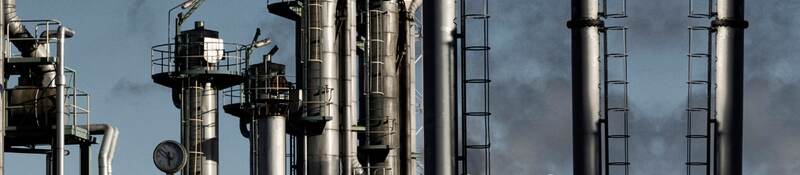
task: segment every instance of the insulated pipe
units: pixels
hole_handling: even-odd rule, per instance
[[[65,152],[64,148],[65,142],[64,132],[65,128],[65,88],[64,61],[65,63],[64,55],[65,57],[64,50],[65,28],[61,27],[59,30],[58,48],[57,50],[58,54],[58,58],[56,68],[56,79],[55,84],[57,88],[57,106],[56,137],[56,144],[54,145],[56,157],[55,160],[55,166],[56,175],[64,175],[64,160]]]
[[[568,26],[572,31],[572,70],[573,132],[573,171],[575,175],[599,175],[600,171],[600,132],[599,128],[600,112],[600,71],[599,30],[602,26],[602,22],[598,16],[598,0],[572,0],[572,20],[568,22]]]
[[[307,35],[305,48],[306,60],[304,64],[305,77],[304,90],[305,100],[312,102],[307,104],[306,109],[317,111],[322,116],[328,116],[332,119],[326,122],[322,133],[317,135],[307,135],[307,147],[306,162],[307,174],[316,175],[332,175],[340,173],[339,122],[340,118],[339,113],[339,62],[337,55],[335,39],[336,30],[335,25],[337,0],[307,0],[304,6],[304,10],[303,21]]]
[[[342,100],[344,105],[341,124],[342,126],[341,139],[342,171],[347,173],[356,172],[356,167],[360,166],[356,160],[357,151],[356,146],[357,142],[356,138],[356,134],[352,127],[356,125],[359,109],[359,79],[358,70],[359,62],[356,49],[357,32],[356,28],[357,22],[357,17],[356,0],[346,0],[345,10],[346,18],[346,25],[344,25],[344,33],[342,43],[343,58],[341,67],[344,71],[342,77],[344,94]]]
[[[98,158],[98,169],[99,175],[112,175],[112,163],[115,151],[118,138],[118,129],[114,127],[109,124],[92,124],[90,125],[79,125],[78,127],[89,129],[89,133],[92,135],[104,135],[103,139],[99,153]]]
[[[424,113],[425,145],[425,174],[434,175],[452,175],[454,171],[453,142],[453,130],[454,126],[453,115],[453,93],[452,89],[453,85],[452,75],[454,71],[452,63],[455,57],[455,42],[453,36],[455,32],[455,2],[450,0],[423,1],[423,12],[425,16],[423,34],[427,38],[423,40],[425,61],[424,68],[424,87],[425,91],[424,100],[425,109]]]
[[[744,0],[717,0],[717,7],[718,16],[712,23],[712,27],[716,28],[716,52],[717,58],[716,65],[717,69],[716,74],[716,106],[715,159],[715,172],[719,175],[742,175],[743,113],[743,97],[744,31],[748,24],[744,17]]]

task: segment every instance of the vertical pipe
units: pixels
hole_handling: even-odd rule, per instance
[[[712,23],[712,27],[716,27],[717,33],[716,41],[717,43],[716,100],[717,120],[715,149],[716,165],[715,163],[716,174],[723,175],[742,175],[742,150],[743,118],[743,69],[744,51],[743,53],[744,30],[747,26],[747,22],[744,18],[744,0],[717,0],[718,16]]]
[[[599,44],[600,39],[598,31],[602,26],[602,22],[598,17],[598,0],[572,0],[572,20],[567,24],[572,30],[572,76],[573,124],[573,164],[574,174],[579,175],[600,175],[600,141],[599,137],[600,87],[599,73],[600,71],[599,61],[600,57]]]
[[[79,150],[80,148],[80,174],[83,175],[90,175],[90,153],[91,155],[90,146],[92,145],[88,144],[81,144]]]
[[[424,41],[424,55],[425,59],[424,68],[424,86],[425,92],[424,99],[425,109],[424,113],[425,143],[425,174],[448,175],[453,174],[453,165],[454,161],[453,152],[453,108],[452,98],[453,94],[452,90],[453,82],[451,75],[453,68],[452,61],[455,57],[453,36],[455,33],[455,2],[452,0],[432,0],[423,2],[423,13],[428,19],[424,20],[424,24],[423,35],[427,37]]]
[[[200,104],[201,110],[198,114],[202,120],[202,125],[200,126],[203,131],[203,135],[199,138],[202,145],[202,151],[204,156],[202,169],[204,174],[203,175],[218,175],[218,139],[217,135],[218,131],[217,123],[219,115],[217,109],[217,90],[209,83],[203,83],[204,86],[201,92],[202,94]]]
[[[64,50],[65,30],[64,26],[59,28],[58,51],[57,74],[56,86],[57,84],[57,121],[56,136],[55,155],[56,153],[55,165],[56,175],[64,175],[64,142],[65,116],[64,112],[65,108],[65,92],[64,57]]]
[[[344,27],[343,53],[343,67],[344,71],[343,82],[344,91],[343,100],[344,109],[341,122],[342,126],[342,168],[342,172],[349,173],[354,172],[354,167],[356,163],[356,137],[352,127],[357,119],[359,104],[358,64],[359,65],[356,49],[357,32],[356,27],[357,22],[356,19],[357,12],[356,5],[356,0],[346,0],[345,10],[346,20],[346,24]]]

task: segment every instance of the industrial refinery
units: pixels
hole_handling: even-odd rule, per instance
[[[179,174],[184,175],[468,175],[512,174],[535,175],[793,175],[800,170],[800,139],[794,134],[800,132],[800,69],[795,68],[800,62],[795,53],[799,48],[800,2],[777,0],[750,1],[740,0],[569,0],[171,0],[87,1],[0,0],[0,79],[0,174],[93,175]]]

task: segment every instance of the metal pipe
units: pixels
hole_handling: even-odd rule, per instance
[[[80,125],[77,127],[89,129],[89,133],[93,135],[104,135],[101,145],[98,156],[98,171],[100,175],[112,175],[112,163],[114,156],[116,145],[118,138],[118,129],[109,124],[93,124],[89,125]]]
[[[712,27],[716,27],[716,40],[717,46],[716,50],[717,58],[716,64],[717,68],[716,75],[716,113],[715,152],[715,173],[721,175],[742,175],[742,169],[743,99],[744,30],[749,26],[747,22],[744,18],[744,0],[717,0],[717,7],[718,16],[712,23]]]
[[[354,172],[359,165],[356,159],[357,150],[355,145],[357,144],[356,135],[352,127],[356,124],[359,108],[359,86],[358,69],[359,63],[356,50],[357,30],[357,18],[356,0],[346,0],[345,10],[346,18],[346,24],[344,28],[343,52],[342,69],[344,69],[343,76],[343,101],[344,109],[341,122],[342,126],[342,142],[341,146],[342,164],[342,171],[347,173]]]
[[[335,25],[337,0],[307,0],[304,20],[307,35],[306,42],[306,50],[305,75],[305,100],[311,101],[306,108],[318,110],[320,115],[332,117],[326,124],[320,135],[307,135],[307,164],[308,174],[318,174],[331,175],[340,173],[339,124],[339,93],[339,67],[335,39],[336,30]]]
[[[416,149],[416,93],[416,64],[415,59],[417,58],[416,53],[416,19],[415,17],[416,11],[421,4],[423,0],[405,0],[406,7],[403,15],[402,30],[401,34],[405,34],[401,40],[404,40],[405,60],[403,74],[403,84],[401,87],[405,88],[402,98],[404,98],[403,108],[404,116],[402,116],[404,132],[401,143],[401,164],[400,166],[401,174],[416,174],[416,161],[415,157]]]
[[[453,69],[452,61],[455,57],[455,42],[453,36],[455,33],[455,2],[451,0],[444,0],[440,1],[423,1],[423,12],[426,16],[423,26],[428,26],[423,29],[423,35],[427,37],[424,41],[424,52],[423,54],[426,59],[424,66],[424,87],[425,91],[424,100],[425,108],[424,115],[425,137],[425,174],[448,175],[453,174],[454,161],[453,152],[453,118],[453,103],[451,100],[453,96],[452,88],[453,84],[453,80],[451,76]]]
[[[65,87],[64,62],[65,62],[64,55],[65,57],[64,51],[65,29],[64,27],[59,28],[59,29],[58,50],[57,48],[58,55],[58,59],[56,67],[57,74],[56,75],[57,97],[57,119],[56,134],[55,155],[56,153],[55,165],[56,175],[64,175],[64,146],[65,142],[64,138],[65,122]]]
[[[602,26],[602,22],[598,16],[598,0],[572,0],[572,20],[567,24],[572,30],[572,76],[573,124],[573,164],[574,174],[579,175],[599,175],[600,171],[600,141],[599,137],[600,133],[599,127],[600,115],[600,87],[599,73],[600,71],[599,30]]]

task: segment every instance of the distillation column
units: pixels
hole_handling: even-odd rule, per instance
[[[339,60],[337,59],[336,34],[335,24],[337,0],[306,0],[304,4],[304,14],[302,18],[303,28],[306,38],[304,38],[304,53],[302,65],[302,80],[297,81],[303,90],[304,107],[306,112],[305,118],[322,118],[325,127],[317,133],[310,133],[307,128],[305,142],[301,141],[298,145],[305,145],[305,151],[300,148],[301,157],[305,157],[305,171],[300,174],[323,175],[332,175],[340,173],[340,151],[339,110]]]
[[[598,0],[572,0],[572,20],[568,22],[568,26],[572,31],[572,80],[573,88],[572,92],[573,110],[573,162],[574,174],[579,175],[599,175],[600,171],[600,132],[598,123],[600,118],[600,62],[599,63],[600,55],[599,44],[600,40],[599,29],[603,26],[603,22],[598,15]]]
[[[716,50],[717,58],[716,65],[717,69],[716,74],[716,112],[716,122],[717,122],[715,147],[716,151],[715,157],[716,162],[715,166],[716,174],[723,175],[742,175],[742,169],[743,105],[743,98],[744,30],[748,27],[748,23],[744,18],[744,0],[717,0],[717,6],[718,14],[717,19],[712,21],[712,27],[716,28]]]
[[[399,74],[397,52],[399,22],[398,11],[398,4],[390,0],[371,1],[370,7],[369,30],[369,53],[367,57],[369,69],[368,76],[368,102],[369,110],[365,120],[367,137],[362,142],[362,146],[366,151],[366,161],[361,163],[369,166],[370,174],[382,175],[389,174],[399,174],[398,157],[399,139],[399,116],[401,107],[399,99],[400,91]]]
[[[425,174],[446,175],[452,175],[454,171],[453,129],[454,125],[453,120],[453,98],[455,94],[452,89],[453,85],[453,80],[455,52],[455,43],[453,35],[455,31],[455,2],[448,0],[429,0],[423,2],[423,12],[427,18],[423,22],[423,35],[427,38],[423,40],[424,49],[423,54],[425,59],[424,70],[424,103],[425,107],[424,114],[425,146],[424,150]]]

